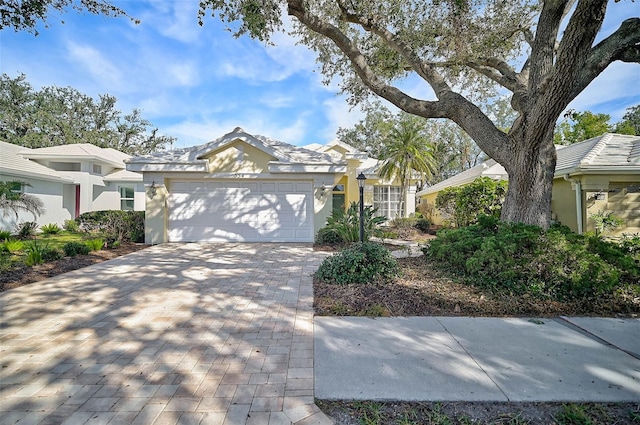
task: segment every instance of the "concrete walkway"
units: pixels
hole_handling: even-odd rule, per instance
[[[323,399],[433,401],[553,401],[640,402],[640,319],[578,318],[538,319],[446,317],[413,317],[407,318],[315,317],[315,357],[316,397]]]
[[[222,244],[218,245],[168,244],[153,247],[113,260],[0,294],[0,423],[5,424],[261,424],[328,424],[332,422],[314,405],[312,313],[312,273],[325,255],[313,252],[309,246],[286,244]]]

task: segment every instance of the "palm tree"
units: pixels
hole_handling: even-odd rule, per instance
[[[380,178],[391,180],[397,177],[400,184],[400,215],[404,216],[406,200],[406,187],[408,182],[416,172],[423,178],[431,178],[436,165],[432,152],[432,147],[425,133],[425,119],[405,113],[401,113],[398,120],[385,139],[382,158],[385,158],[378,172]]]
[[[29,184],[16,181],[7,181],[9,182],[0,181],[0,208],[4,217],[5,217],[11,212],[15,214],[17,218],[20,211],[30,212],[35,218],[43,213],[44,205],[42,201],[34,195],[15,191],[15,186],[30,186]]]

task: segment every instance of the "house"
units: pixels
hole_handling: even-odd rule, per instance
[[[327,145],[295,146],[262,136],[249,134],[240,127],[231,132],[200,146],[132,158],[127,161],[127,170],[142,173],[147,190],[145,231],[147,243],[199,241],[216,242],[242,241],[247,242],[311,242],[334,208],[347,208],[350,202],[359,200],[359,189],[355,177],[362,171],[367,176],[365,193],[371,204],[391,203],[385,193],[395,194],[398,189],[390,189],[393,182],[382,182],[374,174],[376,164],[363,153],[347,145],[337,142]],[[374,199],[377,192],[381,200]],[[376,185],[385,189],[375,189]]]
[[[625,221],[625,225],[611,233],[612,236],[640,232],[640,136],[633,136],[608,133],[570,146],[557,146],[557,161],[554,177],[551,206],[553,220],[566,225],[576,232],[595,231],[594,223],[590,216],[599,212],[609,212]],[[444,188],[464,185],[481,176],[487,176],[498,179],[508,179],[505,169],[493,160],[481,164],[442,182],[418,192],[419,201],[434,206],[437,194]],[[434,224],[442,224],[442,219],[437,213],[434,217]]]
[[[5,181],[18,181],[24,184],[16,189],[36,196],[42,200],[44,205],[44,213],[35,219],[39,225],[52,223],[63,225],[65,220],[72,219],[85,212],[111,209],[144,210],[144,187],[142,183],[142,175],[125,170],[124,160],[131,156],[110,148],[102,148],[89,144],[73,144],[34,149],[26,148],[0,141],[0,180]],[[32,214],[21,212],[17,218],[13,213],[0,217],[0,228],[12,230],[17,223],[34,220]]]

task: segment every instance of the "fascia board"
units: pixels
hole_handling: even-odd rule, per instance
[[[72,179],[65,177],[57,175],[51,175],[27,171],[23,171],[12,169],[7,169],[0,167],[0,173],[4,176],[14,176],[20,178],[28,178],[47,181],[56,182],[67,184],[73,184],[74,182]]]
[[[192,163],[164,162],[129,162],[126,166],[126,171],[139,172],[208,172],[208,162],[205,160]]]
[[[302,164],[288,163],[270,162],[268,166],[269,172],[274,173],[345,173],[347,169],[347,166],[343,164]]]

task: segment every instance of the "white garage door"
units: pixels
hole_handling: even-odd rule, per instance
[[[172,182],[169,200],[169,241],[176,242],[198,241],[215,242],[242,241],[247,242],[313,242],[313,203],[311,182],[299,181],[265,181],[251,180],[247,181],[224,182],[206,181]]]

